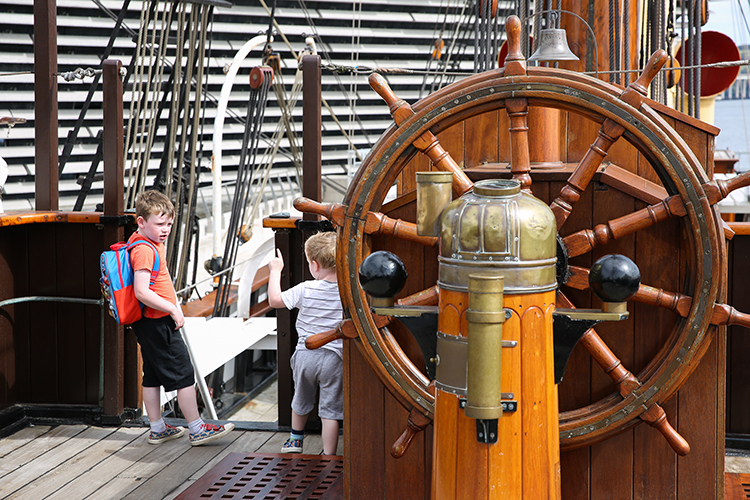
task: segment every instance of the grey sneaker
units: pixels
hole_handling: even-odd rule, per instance
[[[289,438],[282,447],[281,452],[284,453],[302,453],[303,449],[303,440],[299,439],[295,439]]]
[[[166,427],[165,431],[158,433],[151,431],[149,435],[148,442],[150,444],[160,444],[167,441],[179,438],[185,434],[186,429],[182,427],[173,427],[166,423]]]

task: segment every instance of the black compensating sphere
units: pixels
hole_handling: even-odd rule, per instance
[[[590,288],[602,302],[624,302],[636,293],[640,284],[640,272],[638,267],[631,259],[619,254],[609,254],[597,260],[591,268],[589,275]]]
[[[370,296],[386,298],[395,296],[403,287],[408,276],[403,263],[395,254],[385,251],[377,251],[367,256],[363,261],[359,268],[359,279],[362,287]]]

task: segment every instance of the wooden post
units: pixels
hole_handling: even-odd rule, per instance
[[[321,106],[321,77],[320,56],[314,55],[309,55],[302,58],[303,76],[303,168],[302,193],[304,197],[317,201],[321,201],[321,159],[322,155],[321,136],[322,127]],[[303,220],[318,220],[318,216],[310,213],[304,213]]]
[[[112,217],[122,216],[124,210],[124,162],[123,111],[122,107],[123,85],[120,76],[121,62],[116,60],[105,60],[103,66],[103,116],[104,182],[104,215]],[[107,315],[104,325],[104,360],[104,414],[111,417],[120,415],[124,408],[124,373],[125,365],[123,328]],[[124,228],[118,224],[104,225],[104,240],[108,245],[124,239]]]
[[[57,74],[57,45],[56,0],[34,0],[34,40],[35,144],[35,208],[40,211],[55,210],[59,209],[58,192],[58,129]]]

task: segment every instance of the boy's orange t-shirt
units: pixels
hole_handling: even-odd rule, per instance
[[[156,247],[159,252],[160,258],[160,266],[158,275],[154,286],[154,290],[158,295],[171,303],[176,303],[176,293],[166,263],[166,249],[163,243],[156,243],[144,237],[138,233],[134,233],[128,240],[128,243],[141,239],[150,241]],[[150,273],[153,268],[155,254],[150,246],[141,244],[132,248],[130,252],[131,265],[134,272],[141,270],[146,270]],[[159,318],[170,315],[166,312],[162,311],[144,305],[142,312],[145,317],[152,318]]]

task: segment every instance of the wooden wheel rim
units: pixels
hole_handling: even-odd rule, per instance
[[[357,328],[363,354],[383,382],[407,409],[417,406],[426,414],[434,413],[434,399],[426,390],[428,380],[399,354],[400,349],[387,330],[378,331],[368,309],[366,295],[358,286],[357,273],[359,265],[369,249],[362,218],[370,211],[380,210],[385,194],[395,181],[398,174],[416,150],[411,144],[427,130],[437,133],[469,117],[503,107],[507,98],[528,98],[529,105],[559,108],[581,114],[600,123],[608,118],[625,128],[623,137],[647,158],[670,195],[679,195],[688,210],[683,222],[687,229],[686,243],[694,257],[694,269],[691,276],[692,305],[688,316],[678,319],[664,348],[638,375],[643,385],[625,398],[615,394],[587,406],[560,414],[560,437],[563,448],[568,449],[591,444],[639,422],[636,418],[654,403],[661,403],[674,393],[695,368],[708,346],[714,328],[709,328],[710,310],[716,300],[721,274],[717,268],[725,262],[716,211],[708,204],[702,186],[707,180],[697,160],[682,139],[647,105],[636,108],[620,100],[621,89],[582,75],[545,68],[529,68],[527,77],[503,77],[503,70],[484,73],[447,87],[414,105],[414,114],[399,127],[391,126],[376,144],[353,180],[345,199],[347,218],[340,237],[340,284],[345,307]]]

